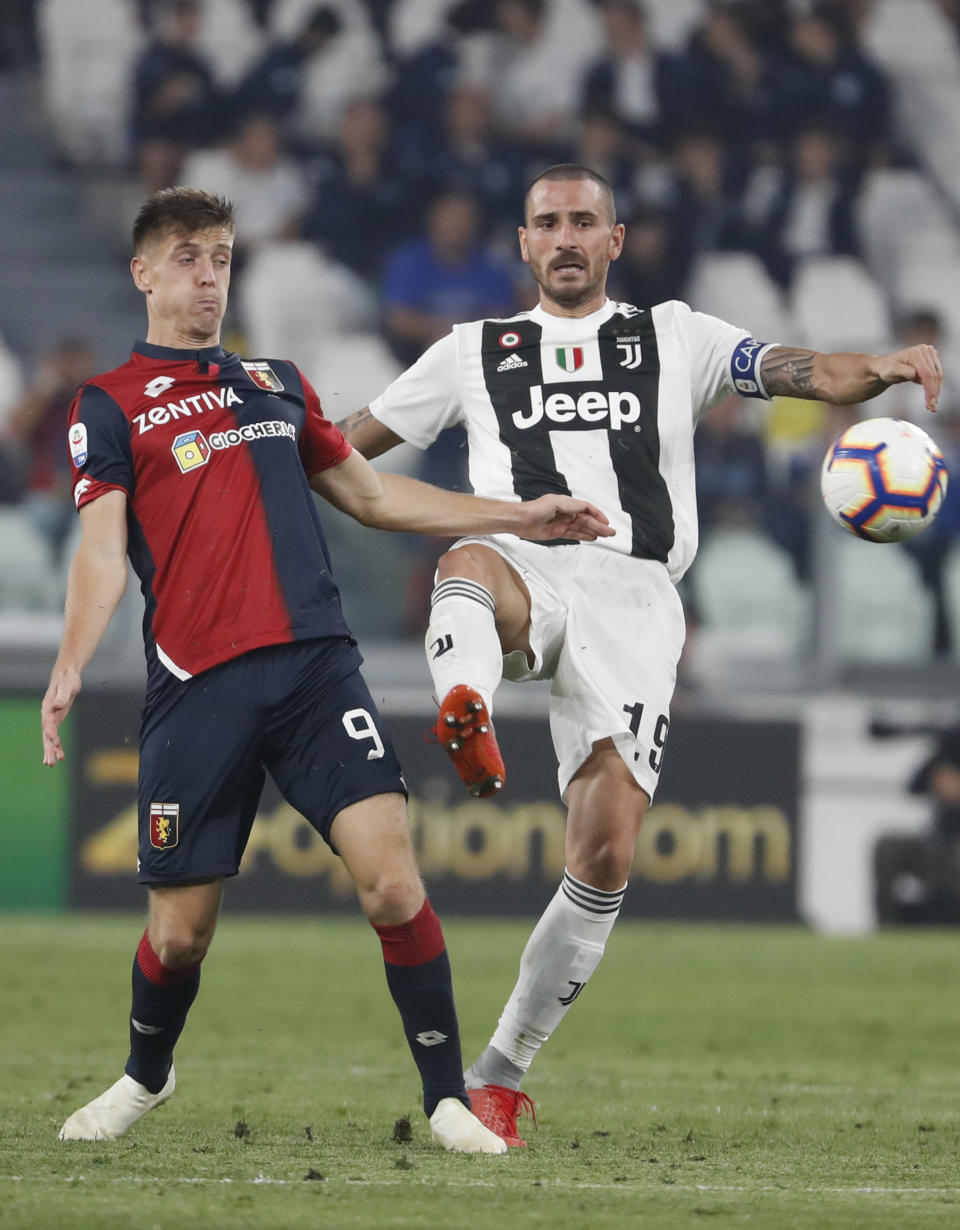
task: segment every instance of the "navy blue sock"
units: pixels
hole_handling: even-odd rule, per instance
[[[163,965],[153,949],[145,932],[140,942],[133,965],[132,984],[133,988],[130,1027],[130,1054],[125,1067],[126,1073],[153,1093],[158,1093],[166,1082],[172,1062],[174,1048],[184,1026],[188,1012],[198,992],[200,980],[200,964],[184,969],[173,969]]]
[[[459,1028],[454,1001],[450,965],[440,923],[429,902],[425,902],[419,913],[406,924],[374,926],[382,944],[388,988],[400,1013],[406,1038],[422,1080],[424,1110],[429,1118],[440,1099],[453,1096],[469,1106],[464,1084]]]

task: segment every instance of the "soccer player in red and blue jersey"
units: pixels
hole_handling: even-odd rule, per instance
[[[62,643],[42,705],[44,764],[53,765],[65,757],[58,731],[81,687],[81,678],[125,590],[128,556],[142,586],[148,683],[140,735],[139,876],[149,893],[148,923],[134,957],[129,1059],[118,1082],[66,1119],[60,1139],[113,1139],[175,1092],[173,1051],[199,987],[201,964],[214,934],[224,878],[237,874],[266,773],[341,857],[355,882],[362,907],[381,940],[387,980],[423,1084],[424,1106],[435,1142],[454,1151],[498,1153],[507,1146],[468,1111],[449,963],[439,922],[429,903],[412,854],[400,765],[359,669],[362,659],[344,619],[311,489],[366,525],[438,535],[505,532],[540,540],[556,536],[591,539],[608,532],[603,514],[586,502],[552,494],[524,504],[447,493],[407,478],[377,474],[323,415],[315,391],[290,361],[245,361],[219,345],[229,286],[234,220],[230,203],[199,190],[172,187],[147,198],[134,225],[132,275],[147,304],[148,331],[126,364],[84,383],[71,409],[68,442],[82,535],[69,575]]]

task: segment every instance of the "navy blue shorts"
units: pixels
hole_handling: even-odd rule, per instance
[[[141,724],[139,784],[139,881],[146,885],[236,875],[249,837],[267,771],[288,803],[304,816],[329,844],[330,825],[339,811],[353,803],[381,793],[407,794],[398,760],[359,668],[362,658],[352,642],[339,638],[290,643],[254,650],[183,682],[172,676],[148,697]]]

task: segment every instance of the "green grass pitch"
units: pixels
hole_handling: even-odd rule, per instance
[[[6,1230],[176,1230],[342,1228],[584,1228],[760,1227],[829,1230],[960,1227],[960,937],[946,932],[888,933],[857,940],[826,939],[800,929],[620,923],[603,964],[534,1068],[526,1085],[538,1104],[539,1131],[528,1125],[529,1148],[489,1158],[450,1156],[430,1145],[415,1073],[385,986],[377,941],[363,920],[232,918],[228,909],[205,967],[203,986],[177,1053],[177,1095],[116,1143],[57,1142],[56,1133],[66,1115],[117,1078],[126,1054],[129,970],[140,927],[137,917],[0,917],[0,1221]],[[467,1060],[485,1043],[511,984],[527,924],[447,919]]]

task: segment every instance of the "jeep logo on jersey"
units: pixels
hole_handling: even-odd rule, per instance
[[[584,358],[584,352],[582,347],[557,347],[555,352],[558,366],[566,372],[573,372],[578,370],[583,366]]]
[[[205,464],[210,456],[210,447],[200,431],[191,431],[177,436],[172,445],[172,450],[182,474]]]
[[[544,399],[543,386],[537,385],[530,389],[530,411],[515,411],[512,416],[513,424],[520,430],[531,428],[546,418],[549,422],[560,425],[572,424],[577,418],[584,424],[600,426],[606,419],[611,430],[618,430],[625,425],[637,423],[640,417],[641,405],[639,398],[630,391],[614,391],[586,390],[575,398],[569,394],[561,392],[552,393]]]
[[[253,381],[261,388],[268,392],[280,393],[284,391],[284,386],[268,363],[260,361],[241,361],[241,365]]]

